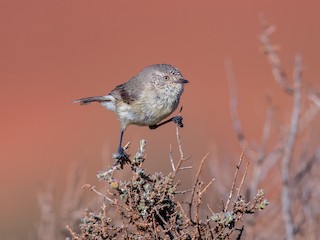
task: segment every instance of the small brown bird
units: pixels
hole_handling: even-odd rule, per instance
[[[118,150],[118,158],[125,158],[126,156],[122,147],[122,141],[124,132],[128,125],[132,124],[142,126],[149,126],[150,129],[155,129],[171,121],[175,122],[181,127],[183,127],[181,116],[176,116],[171,118],[164,122],[159,123],[177,109],[181,95],[184,89],[183,85],[189,81],[183,79],[182,75],[176,67],[168,64],[156,64],[144,68],[142,71],[125,83],[117,86],[107,95],[103,96],[89,97],[76,100],[73,103],[87,104],[93,102],[98,102],[107,109],[115,112],[120,122],[121,129],[120,134],[120,140]]]

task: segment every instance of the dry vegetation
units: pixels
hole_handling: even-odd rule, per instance
[[[98,174],[99,179],[106,182],[111,190],[108,195],[103,194],[90,185],[85,185],[84,188],[93,191],[105,200],[99,212],[86,212],[80,223],[80,233],[76,233],[68,226],[72,239],[231,239],[240,239],[243,233],[244,225],[241,221],[244,215],[251,214],[264,209],[268,205],[268,201],[264,197],[264,193],[261,189],[251,201],[245,200],[240,194],[246,175],[247,168],[243,176],[239,176],[239,170],[244,157],[242,153],[236,169],[228,199],[221,204],[222,208],[219,212],[213,212],[209,206],[202,206],[202,197],[213,183],[213,179],[206,184],[199,179],[203,165],[208,155],[202,159],[195,176],[193,187],[188,190],[178,191],[177,187],[181,184],[176,175],[180,171],[186,168],[182,165],[187,161],[183,154],[177,127],[177,137],[181,154],[180,159],[175,166],[171,157],[172,172],[165,176],[161,173],[148,174],[142,166],[145,159],[145,141],[141,140],[139,150],[134,157],[129,157],[125,163],[117,161],[115,165],[111,167],[106,171]],[[127,180],[121,180],[112,176],[119,171],[123,171],[123,167],[130,167],[132,176]],[[177,194],[184,195],[185,200],[181,202],[176,199]],[[207,208],[205,217],[200,215],[200,208]],[[240,185],[236,187],[236,180],[241,177]]]
[[[184,166],[188,159],[184,157],[179,134],[179,130],[177,125],[176,133],[180,156],[176,164],[171,154],[167,163],[171,164],[172,170],[167,176],[160,172],[149,174],[143,167],[143,163],[146,159],[145,154],[146,141],[141,140],[139,149],[134,156],[121,161],[115,158],[115,164],[97,175],[98,179],[105,183],[107,191],[101,192],[94,186],[87,184],[81,188],[94,192],[91,202],[87,207],[94,210],[84,210],[80,203],[83,194],[80,190],[79,184],[84,179],[77,179],[76,171],[70,176],[67,186],[69,192],[65,195],[60,214],[55,214],[53,206],[52,184],[48,184],[48,189],[39,195],[39,201],[43,218],[37,228],[37,239],[44,239],[144,239],[241,239],[244,231],[243,217],[265,209],[269,202],[265,199],[263,190],[258,190],[256,195],[249,202],[240,193],[248,172],[248,163],[243,167],[244,152],[240,155],[239,164],[235,166],[234,175],[230,180],[231,187],[227,198],[220,203],[221,209],[214,212],[209,205],[202,204],[202,197],[206,194],[211,194],[214,178],[206,183],[200,180],[200,175],[208,154],[201,160],[194,178],[194,184],[190,189],[178,190],[184,187],[176,175],[181,171],[189,170],[192,166]],[[61,231],[63,224],[69,221],[66,227],[67,231]],[[125,175],[129,168],[130,176]],[[177,200],[177,195],[179,195],[182,200]],[[128,149],[128,144],[124,149]]]

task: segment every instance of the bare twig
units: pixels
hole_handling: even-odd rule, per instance
[[[299,170],[295,175],[293,178],[292,185],[296,186],[307,174],[309,174],[312,168],[316,161],[320,159],[320,147],[305,164]]]
[[[179,131],[179,127],[177,125],[176,130],[176,136],[179,150],[180,154],[180,159],[184,159],[184,154],[182,148],[181,140]]]
[[[309,98],[319,109],[320,107],[320,99],[318,95],[317,97],[317,95],[313,93],[314,94],[311,94],[310,93]]]
[[[188,170],[193,168],[193,166],[188,166],[184,167],[180,167],[179,170]]]
[[[202,159],[199,165],[199,167],[197,173],[195,177],[195,182],[193,186],[191,197],[191,199],[189,205],[189,212],[190,220],[193,221],[192,216],[192,210],[193,206],[192,208],[193,203],[196,190],[197,186],[199,182],[199,178],[202,168],[203,165],[205,160],[206,160],[209,154],[207,153]]]
[[[159,238],[158,234],[158,230],[155,219],[154,215],[152,216],[153,222],[153,226],[156,237],[157,240]]]
[[[106,206],[103,202],[102,208],[101,206],[102,212],[102,216],[101,221],[102,219],[101,223],[102,231],[103,236],[106,237],[108,229],[107,231],[107,215]]]
[[[192,192],[192,189],[186,189],[188,190],[175,191],[175,194],[185,194],[189,192]]]
[[[177,205],[180,210],[182,215],[187,222],[188,225],[189,223],[189,219],[187,215],[180,202],[177,202]]]
[[[55,187],[53,181],[51,180],[44,189],[40,192],[39,192],[37,197],[41,215],[39,224],[37,224],[37,230],[36,234],[38,239],[42,239],[45,235],[46,236],[56,237],[56,227],[57,221],[56,216],[54,210],[54,196],[53,192]]]
[[[111,199],[103,194],[101,192],[97,191],[95,186],[91,186],[90,184],[85,184],[83,187],[83,189],[87,189],[94,192],[100,196],[104,198],[103,199],[108,201],[112,204],[115,204],[115,202]]]
[[[261,15],[261,18],[260,18],[263,31],[260,37],[260,40],[264,46],[267,57],[272,68],[272,72],[274,76],[274,78],[279,85],[286,93],[291,94],[293,93],[293,89],[289,85],[287,81],[287,75],[283,68],[282,67],[281,62],[279,58],[275,48],[271,43],[269,39],[270,35],[276,30],[275,26],[270,26],[266,21],[265,17]]]
[[[172,178],[174,178],[178,171],[186,169],[188,169],[193,168],[189,166],[185,167],[182,168],[181,166],[183,162],[189,159],[191,157],[186,157],[185,159],[184,154],[182,148],[182,146],[179,131],[179,127],[176,127],[176,137],[179,150],[180,154],[180,158],[179,161],[176,166],[172,166],[172,167],[174,170],[172,174]],[[173,161],[173,160],[171,161],[170,159],[172,165]]]
[[[293,108],[292,112],[290,129],[287,138],[286,143],[284,147],[284,152],[282,160],[282,191],[281,196],[283,217],[286,231],[286,239],[291,240],[295,239],[294,234],[295,228],[291,211],[292,207],[292,200],[290,197],[290,188],[289,184],[290,178],[290,163],[292,160],[293,151],[297,136],[299,127],[299,121],[301,113],[301,106],[302,102],[301,97],[301,84],[302,66],[301,59],[300,55],[296,55],[295,60],[294,81],[293,104]]]
[[[242,187],[248,172],[248,170],[249,162],[246,163],[245,171],[243,175],[242,179],[238,188],[236,198],[237,199],[239,198]]]
[[[72,237],[74,240],[78,240],[79,239],[79,235],[74,232],[71,228],[71,227],[67,225],[66,228],[70,233]]]
[[[238,112],[238,104],[236,88],[236,83],[233,71],[231,60],[227,59],[225,61],[225,66],[227,77],[229,83],[230,95],[230,112],[234,130],[235,130],[239,143],[242,148],[247,148],[247,154],[250,160],[255,160],[255,154],[248,145],[245,135],[242,128],[241,123]]]
[[[230,59],[226,59],[225,62],[225,66],[228,82],[229,80],[230,98],[230,107],[231,115],[233,123],[233,126],[236,132],[239,141],[242,147],[246,146],[247,144],[244,135],[241,125],[238,113],[238,105],[236,89],[235,83],[235,79],[232,67],[232,64]]]
[[[172,144],[170,144],[169,158],[173,172],[175,172],[176,171],[173,159],[172,152]]]
[[[271,104],[271,97],[267,95],[267,100],[269,104],[267,110],[266,109],[265,122],[263,127],[263,131],[261,139],[261,147],[260,147],[256,150],[257,154],[256,158],[254,162],[254,169],[251,181],[250,182],[249,192],[250,196],[248,197],[253,197],[253,193],[254,195],[256,193],[258,189],[258,185],[260,184],[262,177],[267,175],[270,169],[270,168],[266,168],[265,165],[270,164],[271,164],[271,168],[277,161],[271,162],[267,162],[266,159],[268,156],[267,149],[268,143],[270,139],[270,131],[272,123],[273,109],[272,105]]]
[[[271,96],[267,96],[267,100],[268,106],[266,111],[265,122],[263,128],[263,133],[261,139],[261,144],[263,153],[265,153],[265,150],[270,139],[270,136],[272,123],[274,112],[274,108],[272,105],[272,103]],[[261,154],[264,156],[265,156],[265,154]],[[265,158],[260,158],[263,159]]]
[[[207,206],[212,215],[214,215],[215,214],[213,210],[211,208],[209,204],[207,204]]]
[[[203,195],[212,184],[215,180],[216,179],[212,179],[203,189],[200,193],[199,195],[201,195],[199,196]]]
[[[179,170],[181,170],[181,166],[183,162],[189,159],[191,157],[186,157],[188,158],[180,159],[175,168],[175,170],[172,174],[172,178],[174,178]]]
[[[227,211],[232,198],[235,187],[236,181],[238,174],[242,161],[244,157],[244,150],[243,150],[239,160],[238,166],[237,164],[235,172],[232,182],[232,184],[228,199],[224,208],[224,212],[226,212]]]
[[[301,117],[299,129],[299,132],[302,132],[309,127],[311,123],[320,112],[320,100],[318,96],[314,93],[310,93],[309,95],[308,93],[308,98],[311,102],[311,104],[309,107]]]
[[[155,209],[156,215],[160,218],[162,222],[166,227],[165,229],[164,226],[162,226],[167,234],[170,236],[170,239],[174,239],[174,235],[173,234],[170,230],[171,229],[169,224],[167,222],[162,216],[157,209]]]

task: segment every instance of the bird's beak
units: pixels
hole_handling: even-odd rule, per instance
[[[189,81],[185,79],[180,78],[177,82],[178,83],[183,83],[181,84],[189,83]]]

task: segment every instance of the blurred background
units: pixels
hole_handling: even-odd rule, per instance
[[[41,215],[37,199],[38,193],[51,181],[54,186],[54,199],[58,206],[66,189],[66,182],[72,168],[81,164],[79,174],[85,177],[83,183],[99,184],[95,174],[112,163],[111,154],[116,151],[119,137],[119,125],[115,116],[98,105],[82,106],[74,105],[71,101],[82,97],[106,94],[117,85],[128,80],[145,66],[157,63],[168,63],[178,67],[189,82],[181,99],[185,127],[180,132],[185,155],[191,156],[191,165],[197,164],[208,151],[210,156],[207,162],[208,170],[202,174],[209,179],[215,177],[211,168],[225,170],[224,162],[233,171],[242,150],[233,127],[230,113],[229,86],[224,63],[226,58],[231,60],[236,81],[239,117],[248,141],[254,143],[260,141],[268,104],[267,96],[272,96],[272,101],[277,110],[277,121],[287,127],[291,121],[292,97],[284,93],[274,79],[270,65],[259,40],[262,29],[258,14],[264,14],[269,23],[276,26],[276,31],[270,38],[278,47],[283,66],[287,71],[289,80],[292,75],[295,54],[300,52],[303,63],[303,85],[306,93],[310,87],[314,90],[319,89],[320,29],[319,2],[314,0],[304,1],[292,0],[270,1],[266,0],[256,1],[181,1],[108,1],[104,0],[86,1],[1,0],[0,5],[0,109],[1,113],[0,136],[1,167],[0,180],[1,195],[0,214],[0,239],[33,239]],[[134,153],[141,138],[146,139],[148,159],[144,166],[150,171],[170,171],[168,156],[171,142],[175,157],[179,151],[176,147],[175,125],[169,124],[155,131],[131,125],[125,133],[124,142],[131,141],[130,151]],[[267,197],[276,202],[281,197],[272,191],[279,185],[267,186],[266,181],[259,184],[259,188],[265,188]],[[309,126],[313,134],[308,144],[316,146],[318,142],[319,124],[314,123]],[[271,176],[280,176],[281,167],[274,167]],[[283,232],[281,227],[276,231]]]

